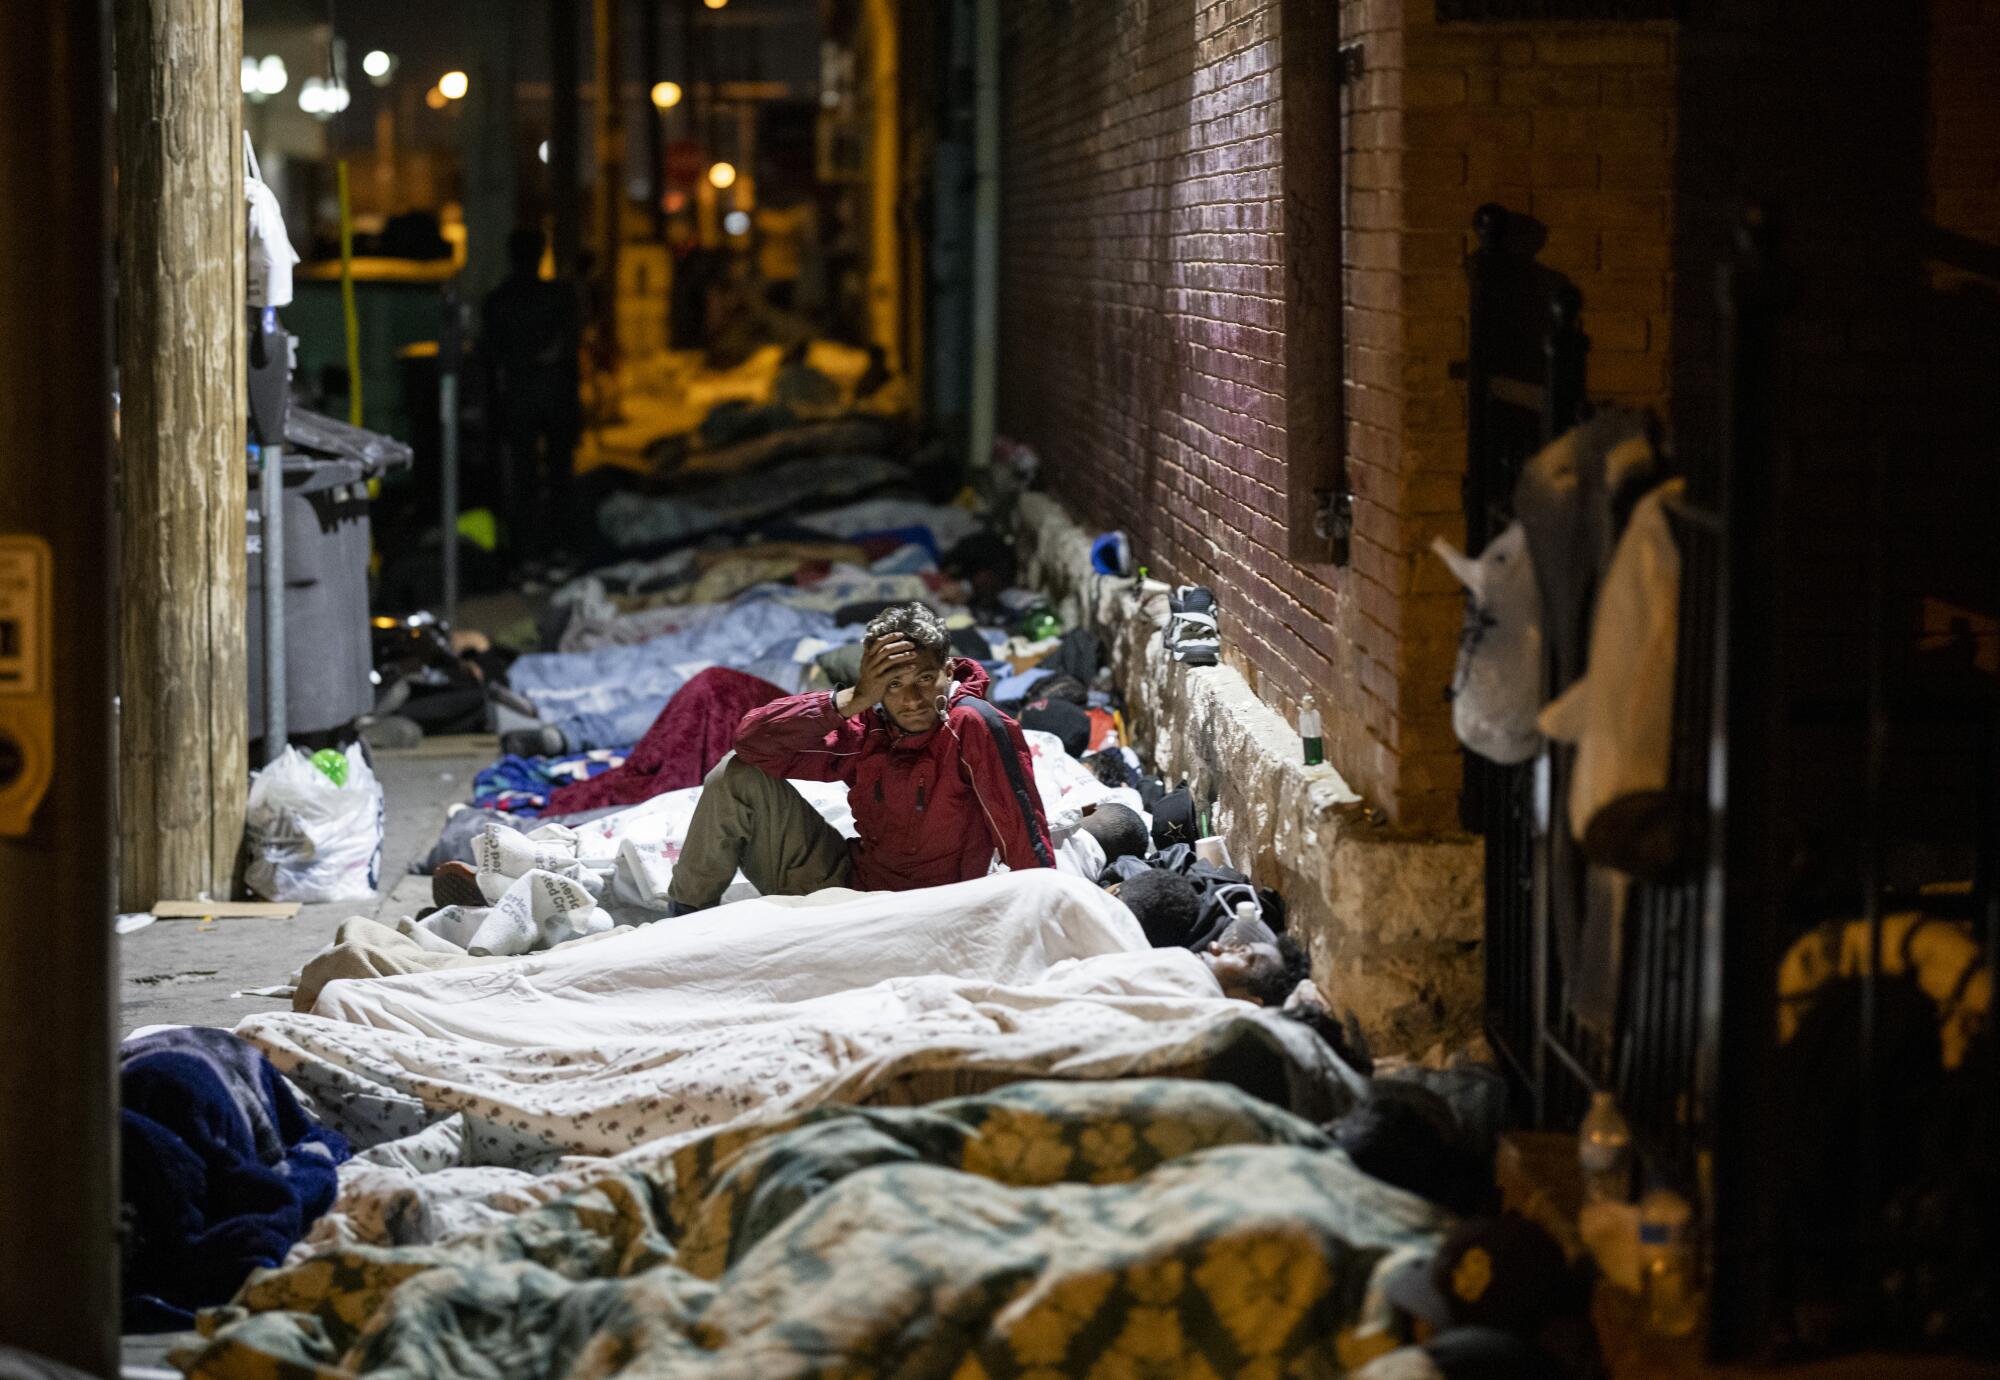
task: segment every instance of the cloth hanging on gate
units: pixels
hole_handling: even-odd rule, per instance
[[[1543,639],[1549,650],[1550,692],[1561,694],[1583,672],[1589,653],[1588,629],[1594,602],[1633,504],[1654,485],[1659,470],[1648,416],[1636,411],[1608,407],[1552,442],[1526,464],[1513,494],[1514,511],[1527,535],[1529,552],[1541,598]],[[1554,861],[1548,892],[1550,928],[1568,987],[1570,1009],[1583,1023],[1608,1032],[1615,1009],[1622,888],[1611,878],[1585,875],[1582,886],[1570,885],[1571,846],[1563,830],[1553,830]],[[1550,754],[1551,766],[1562,780],[1573,753],[1559,744]]]
[[[293,266],[301,259],[291,244],[275,194],[263,179],[248,132],[244,133],[244,181],[247,210],[246,254],[246,305],[255,309],[289,306],[293,299]]]
[[[1678,851],[1667,792],[1675,683],[1681,561],[1667,509],[1681,498],[1685,484],[1677,478],[1656,488],[1638,502],[1595,599],[1586,672],[1541,711],[1537,725],[1551,739],[1577,746],[1566,810],[1571,831],[1592,861],[1637,875],[1656,875],[1674,862]]]

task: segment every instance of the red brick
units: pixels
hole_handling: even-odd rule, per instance
[[[1587,311],[1583,314],[1582,325],[1592,343],[1594,363],[1596,350],[1643,352],[1648,348],[1649,327],[1647,317],[1637,313]]]
[[[1616,66],[1665,67],[1670,57],[1670,43],[1664,35],[1584,32],[1542,34],[1533,39],[1533,57],[1539,63],[1554,66]]]
[[[1465,294],[1463,274],[1454,270],[1445,269],[1404,274],[1402,296],[1405,308],[1412,313],[1441,314],[1463,309]]]
[[[1591,227],[1599,229],[1665,229],[1666,197],[1663,193],[1595,192],[1536,188],[1531,197],[1531,212],[1552,226]]]
[[[1535,187],[1554,188],[1592,189],[1598,185],[1598,158],[1594,152],[1557,152],[1537,149],[1529,157],[1529,180]]]
[[[1623,270],[1665,268],[1672,264],[1671,245],[1666,235],[1607,231],[1601,237],[1602,267],[1608,270]]]
[[[1665,148],[1667,138],[1667,117],[1663,111],[1596,108],[1571,110],[1542,107],[1532,111],[1532,140],[1536,151],[1608,152],[1612,150]]]
[[[1615,311],[1624,310],[1647,312],[1662,310],[1666,304],[1666,278],[1660,274],[1579,273],[1572,276],[1582,294],[1585,310]]]
[[[1443,349],[1463,354],[1466,344],[1466,322],[1463,315],[1412,315],[1404,318],[1403,343],[1413,349]]]
[[[1410,149],[1524,149],[1531,144],[1533,127],[1529,112],[1499,109],[1441,111],[1412,111],[1404,116],[1404,133]]]
[[[1430,151],[1414,150],[1400,155],[1399,180],[1392,179],[1388,185],[1399,185],[1405,188],[1461,188],[1467,181],[1468,155],[1458,151]],[[1366,185],[1358,182],[1354,186]]]
[[[1608,190],[1667,190],[1673,185],[1673,158],[1664,148],[1656,149],[1626,149],[1608,152],[1600,159],[1599,185]]]
[[[1674,103],[1674,74],[1668,70],[1651,71],[1607,72],[1602,76],[1602,101],[1608,106],[1646,106],[1669,109]]]
[[[1405,224],[1411,229],[1433,231],[1454,231],[1469,223],[1474,212],[1484,203],[1494,198],[1489,187],[1412,188],[1403,195]]]
[[[1503,73],[1500,78],[1499,99],[1503,105],[1529,107],[1591,105],[1599,101],[1599,75],[1593,71],[1577,71],[1558,69],[1529,69]]]
[[[1545,264],[1567,273],[1591,271],[1599,266],[1599,231],[1585,227],[1559,226],[1549,230],[1539,258]]]
[[[1467,89],[1465,73],[1457,70],[1419,69],[1405,72],[1402,83],[1402,97],[1405,110],[1414,110],[1461,106],[1466,103]]]
[[[1592,392],[1621,395],[1652,395],[1663,389],[1665,384],[1665,358],[1656,354],[1592,349],[1589,361],[1589,379]]]
[[[1524,188],[1539,179],[1535,178],[1532,171],[1534,156],[1523,150],[1506,151],[1475,149],[1465,157],[1465,179],[1470,185],[1481,188],[1504,187]]]

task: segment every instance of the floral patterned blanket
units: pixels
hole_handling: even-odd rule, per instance
[[[346,1247],[252,1277],[231,1306],[203,1316],[205,1342],[176,1359],[203,1377],[490,1376],[526,1380],[624,1375],[764,1380],[830,1376],[1015,1380],[1337,1376],[1392,1346],[1377,1286],[1390,1269],[1432,1246],[1445,1223],[1435,1207],[1362,1174],[1311,1123],[1226,1085],[1180,1078],[1110,1082],[1032,1082],[916,1108],[823,1108],[783,1122],[720,1132],[685,1146],[649,1171],[616,1173],[475,1237],[444,1246]]]

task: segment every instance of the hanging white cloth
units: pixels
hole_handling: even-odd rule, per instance
[[[246,257],[247,276],[246,303],[251,308],[273,308],[287,306],[293,301],[292,268],[300,259],[289,240],[276,196],[263,180],[248,132],[244,133],[246,214],[247,218]]]

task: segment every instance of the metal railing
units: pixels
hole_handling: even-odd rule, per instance
[[[1865,676],[1823,691],[1787,674],[1785,519],[1810,503],[1812,476],[1775,462],[1784,417],[1776,349],[1787,301],[1767,220],[1750,216],[1718,278],[1721,387],[1713,436],[1678,439],[1684,494],[1666,510],[1682,563],[1667,794],[1673,861],[1654,878],[1633,880],[1617,925],[1622,952],[1616,1012],[1608,1032],[1575,1021],[1554,936],[1564,906],[1593,905],[1591,869],[1562,821],[1571,761],[1559,747],[1518,768],[1467,757],[1463,823],[1486,838],[1487,1030],[1533,1126],[1569,1128],[1594,1088],[1612,1089],[1632,1128],[1648,1182],[1672,1185],[1698,1205],[1710,1279],[1709,1350],[1721,1357],[1793,1348],[1964,1346],[1999,1337],[2000,1269],[1988,1244],[1999,1227],[2000,1071],[1986,1010],[1968,1019],[1973,1048],[1954,1066],[1912,1051],[1908,1006],[1928,999],[1889,953],[1889,911],[1947,908],[1887,872],[1888,851],[1911,840],[1964,862],[1957,918],[1942,919],[1978,947],[1937,1021],[1976,984],[2000,979],[2000,692],[1974,675],[1957,691],[1904,679],[1888,611],[1892,517],[1883,455],[1859,595]],[[1474,552],[1509,520],[1512,486],[1533,451],[1587,411],[1575,299],[1504,243],[1505,212],[1483,207],[1470,261],[1467,528]],[[1842,729],[1853,809],[1841,859],[1799,851],[1794,777],[1814,752],[1807,728],[1830,714]],[[1963,779],[1918,782],[1963,804],[1964,818],[1909,824],[1890,806],[1897,740],[1911,725],[1943,737]],[[1795,946],[1826,926],[1841,927],[1845,969],[1809,1040],[1779,995],[1780,970]],[[1823,875],[1840,863],[1854,870],[1854,885],[1830,903]],[[1544,696],[1562,690],[1551,666]]]

